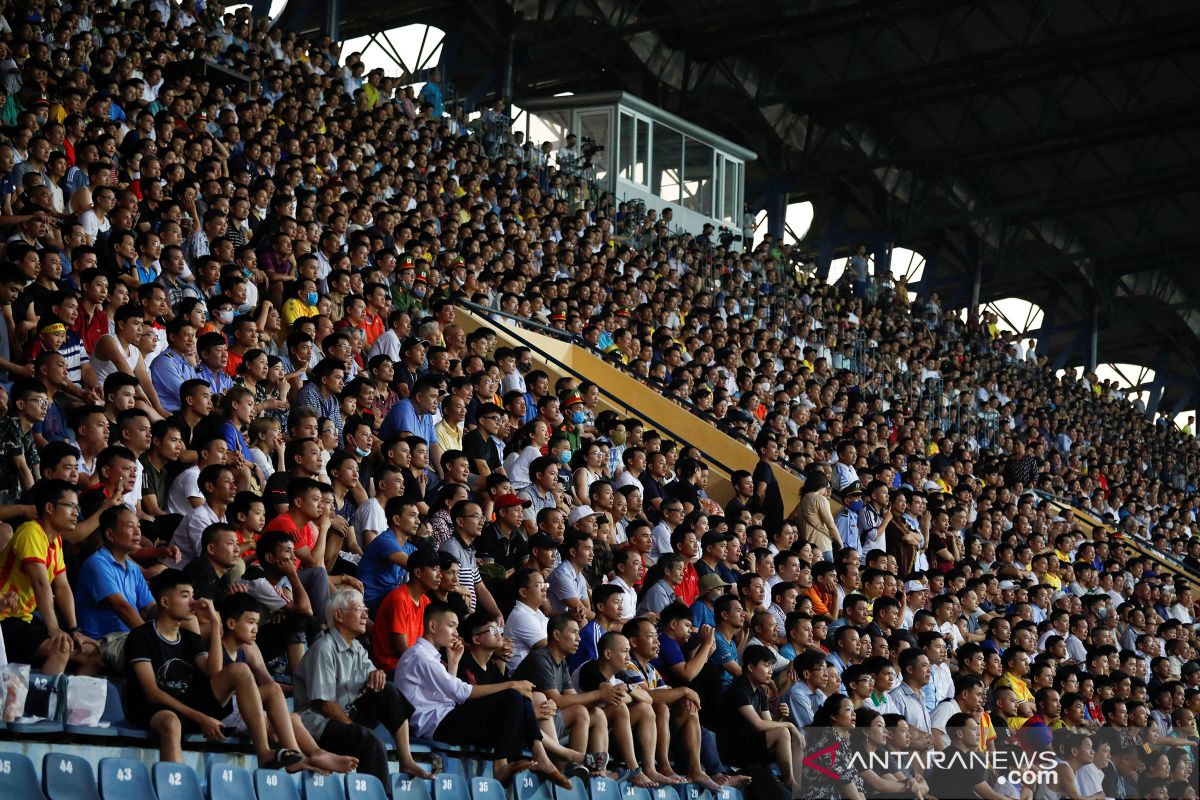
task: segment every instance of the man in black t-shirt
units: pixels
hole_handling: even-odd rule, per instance
[[[471,474],[484,477],[502,468],[502,462],[497,445],[493,437],[498,435],[506,415],[501,407],[493,403],[486,403],[479,406],[477,420],[478,426],[466,433],[463,439],[463,450],[469,460]]]
[[[466,646],[466,651],[460,661],[457,672],[457,678],[470,685],[490,685],[507,681],[504,668],[507,653],[511,653],[511,643],[503,638],[503,621],[498,617],[494,618],[486,612],[479,611],[468,616],[459,627]]]
[[[221,620],[210,599],[195,600],[189,580],[180,570],[166,569],[155,578],[152,587],[159,615],[128,634],[125,647],[126,672],[130,677],[127,687],[126,707],[131,720],[149,728],[160,737],[160,761],[183,762],[181,743],[183,733],[200,731],[211,741],[223,741],[222,720],[230,714],[234,696],[258,756],[260,768],[281,769],[304,760],[300,752],[286,748],[274,752],[270,747],[263,698],[254,675],[245,663],[224,664]],[[211,633],[207,641],[181,625],[197,618],[209,624]],[[286,704],[272,704],[287,717]]]
[[[949,718],[946,724],[946,733],[950,736],[951,745],[943,751],[944,757],[941,764],[931,768],[927,774],[931,793],[938,797],[979,797],[988,800],[1005,800],[1005,796],[996,791],[989,783],[989,775],[986,766],[978,762],[980,731],[978,722],[968,713],[958,713]]]
[[[752,476],[755,494],[750,506],[752,509],[763,513],[765,525],[769,531],[777,529],[783,523],[784,511],[782,496],[771,464],[778,460],[779,446],[777,439],[771,434],[763,434],[756,443],[759,459]]]
[[[641,686],[629,686],[621,678],[629,664],[630,647],[629,640],[619,632],[611,631],[601,636],[596,645],[597,658],[583,664],[576,673],[579,690],[585,694],[596,692],[603,686],[612,685],[618,688],[617,698],[601,707],[608,719],[610,737],[621,753],[631,771],[629,781],[632,785],[649,787],[671,784],[671,779],[659,772],[655,762],[657,754],[657,718],[653,709],[653,697]],[[635,733],[644,755],[644,767],[639,765],[634,740]]]
[[[772,681],[775,654],[763,645],[748,645],[742,655],[742,674],[734,680],[721,699],[719,712],[720,726],[716,728],[718,748],[722,761],[740,769],[763,767],[773,763],[778,765],[783,783],[795,793],[800,789],[796,774],[803,757],[803,740],[798,729],[789,721],[770,718],[766,686]]]

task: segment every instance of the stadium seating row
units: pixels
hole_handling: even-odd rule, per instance
[[[40,782],[33,762],[21,753],[0,752],[0,797],[27,800],[277,800],[387,800],[384,786],[372,775],[358,774],[322,776],[308,771],[295,776],[279,770],[247,770],[229,763],[213,762],[208,766],[206,792],[193,769],[187,765],[161,762],[148,771],[142,762],[126,758],[102,758],[96,776],[90,763],[81,756],[51,752],[44,756]],[[570,791],[555,789],[527,771],[514,779],[514,800],[743,800],[737,789],[725,788],[718,798],[693,785],[648,790],[622,784],[607,778],[591,778],[587,785],[577,776]],[[497,780],[485,777],[468,778],[453,772],[444,772],[431,781],[413,780],[401,774],[392,776],[394,800],[505,800],[509,793]]]

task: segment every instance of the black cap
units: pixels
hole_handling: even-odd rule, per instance
[[[429,343],[416,336],[407,337],[402,343],[401,348],[402,352],[406,351],[417,345],[427,346]]]
[[[863,487],[860,481],[853,481],[844,488],[841,493],[843,497],[853,494],[863,494]]]

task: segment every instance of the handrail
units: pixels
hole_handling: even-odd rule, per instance
[[[1139,536],[1124,533],[1077,506],[1068,498],[1042,490],[1034,490],[1035,495],[1054,504],[1062,510],[1069,512],[1074,519],[1091,526],[1093,532],[1097,529],[1103,530],[1109,536],[1132,547],[1140,553],[1156,561],[1165,568],[1181,574],[1193,582],[1200,582],[1200,574],[1185,563],[1171,554],[1158,551],[1151,542]]]
[[[583,341],[582,337],[542,323],[501,310],[479,304],[463,299],[456,299],[456,303],[466,308],[488,317],[495,315],[511,320],[524,327],[529,327],[543,332],[553,337],[573,344],[582,345]]]

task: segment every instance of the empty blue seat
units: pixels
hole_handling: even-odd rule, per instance
[[[35,768],[31,760],[21,753],[0,752],[0,798],[20,798],[24,800],[46,800],[39,785]]]
[[[394,800],[430,800],[429,788],[426,781],[421,779],[414,779],[402,774],[394,774],[393,779],[393,794]]]
[[[567,790],[554,785],[554,795],[557,800],[589,800],[587,787],[582,778],[574,775],[571,779],[572,788]]]
[[[153,765],[152,772],[153,783],[159,800],[204,800],[197,776],[189,765],[165,762],[160,762]]]
[[[23,723],[13,722],[8,724],[8,731],[20,734],[45,734],[60,733],[65,729],[62,720],[65,706],[62,689],[63,676],[32,673],[29,678],[28,694],[24,711],[25,715],[43,717],[40,721]]]
[[[487,777],[475,777],[471,782],[471,788],[472,800],[505,800],[505,791],[502,785],[498,781],[493,778]]]
[[[435,777],[433,784],[433,800],[471,800],[467,781],[464,774],[451,772],[447,763],[446,771]]]
[[[337,774],[327,776],[308,771],[304,771],[301,783],[301,793],[303,800],[343,800],[345,793],[342,776]],[[166,800],[164,797],[159,800]]]
[[[660,786],[648,790],[650,794],[651,800],[683,800],[679,790],[673,785],[671,786]]]
[[[212,762],[208,768],[208,794],[209,800],[252,800],[255,796],[254,780],[246,770],[226,762],[222,763]]]
[[[361,773],[355,773],[347,776],[346,780],[345,793],[346,800],[388,800],[384,785],[373,775]]]
[[[742,794],[740,790],[734,787],[723,786],[718,796],[718,800],[742,800]]]
[[[257,793],[258,800],[299,800],[299,792],[295,781],[290,774],[283,770],[257,769],[254,773],[254,782]]]
[[[621,800],[621,792],[619,784],[610,778],[604,777],[592,777],[590,780],[590,792],[592,800]]]
[[[142,762],[125,758],[102,758],[98,764],[100,794],[106,800],[124,800],[141,797],[153,797],[153,787],[148,771]]]
[[[530,771],[522,771],[514,781],[517,800],[551,800],[551,785],[543,781],[539,775]]]
[[[65,731],[70,734],[101,738],[114,738],[122,735],[121,728],[132,726],[125,718],[120,689],[115,683],[108,681],[105,706],[99,722],[108,724],[101,726],[93,726],[65,724]]]
[[[711,791],[695,784],[689,783],[678,786],[682,800],[713,800],[713,796]]]
[[[623,787],[623,796],[624,800],[650,800],[650,791],[644,788],[626,784]]]
[[[90,763],[81,757],[60,753],[47,753],[43,760],[42,787],[49,800],[100,800],[95,778]]]

